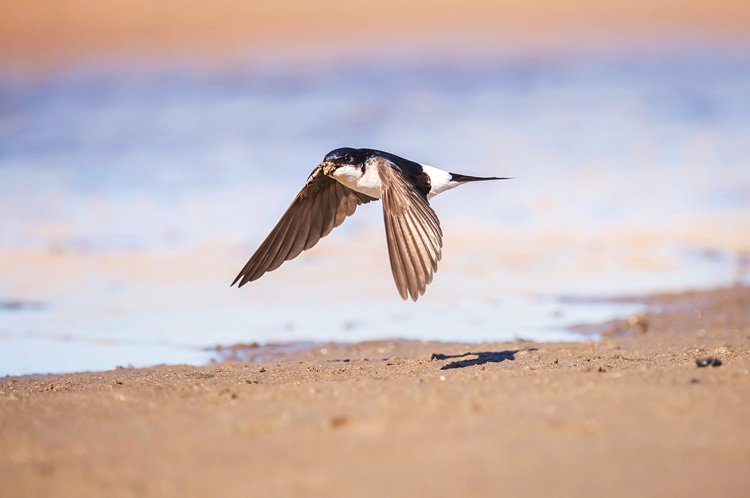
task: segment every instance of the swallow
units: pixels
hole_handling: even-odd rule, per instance
[[[509,179],[498,177],[481,177],[458,174],[409,160],[387,152],[364,148],[338,148],[328,153],[320,164],[315,167],[302,188],[279,221],[239,273],[231,285],[240,287],[279,267],[282,263],[296,257],[303,251],[311,248],[338,226],[360,206],[379,199],[382,203],[386,237],[391,269],[396,286],[402,299],[418,300],[431,282],[441,257],[443,233],[438,218],[428,201],[443,192],[465,183]]]

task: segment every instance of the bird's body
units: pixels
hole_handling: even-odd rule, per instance
[[[236,278],[232,285],[239,282],[239,286],[256,279],[310,248],[353,213],[358,205],[379,199],[382,203],[391,268],[400,295],[405,299],[410,296],[415,302],[431,281],[441,256],[442,234],[438,219],[427,200],[445,191],[467,182],[504,179],[495,177],[477,177],[457,174],[402,158],[387,152],[370,149],[341,148],[330,152],[309,176],[305,185],[275,227]]]
[[[381,180],[376,167],[365,164],[364,168],[346,165],[337,169],[332,175],[334,179],[353,190],[367,195],[376,199],[380,199],[381,193]],[[451,180],[451,173],[428,165],[420,165],[422,169],[422,173],[427,175],[429,179],[430,189],[427,194],[427,198],[430,199],[447,190],[460,185],[460,182]]]

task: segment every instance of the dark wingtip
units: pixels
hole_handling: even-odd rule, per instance
[[[232,287],[243,277],[243,273],[240,273],[232,282],[230,285],[230,287]],[[243,286],[246,282],[245,281],[241,281],[237,287],[239,288]]]

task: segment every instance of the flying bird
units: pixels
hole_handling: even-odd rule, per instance
[[[364,148],[339,148],[328,153],[320,164],[312,171],[303,187],[271,232],[245,265],[231,284],[240,287],[279,267],[283,262],[295,258],[303,251],[311,248],[355,211],[358,206],[379,199],[382,203],[387,244],[392,273],[399,293],[403,299],[417,300],[431,281],[441,258],[442,232],[438,217],[429,204],[429,199],[447,190],[468,182],[509,179],[496,177],[478,177],[453,173],[406,159],[387,152]]]

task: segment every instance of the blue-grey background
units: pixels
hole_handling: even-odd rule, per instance
[[[184,62],[88,64],[31,78],[7,71],[0,78],[0,374],[67,371],[172,362],[203,362],[211,355],[202,348],[239,343],[308,340],[353,340],[394,337],[470,341],[504,340],[520,337],[542,340],[576,339],[565,327],[580,321],[602,320],[631,310],[628,306],[559,299],[564,296],[596,297],[733,284],[746,280],[750,218],[750,47],[687,44],[667,49],[547,55],[494,55],[487,50],[473,57],[337,57],[302,66],[293,61],[249,59],[204,66]],[[432,201],[446,234],[443,262],[425,297],[417,303],[401,302],[390,276],[379,204],[368,205],[307,254],[239,290],[228,285],[326,152],[340,146],[375,147],[459,173],[515,177],[512,181],[464,186]]]

